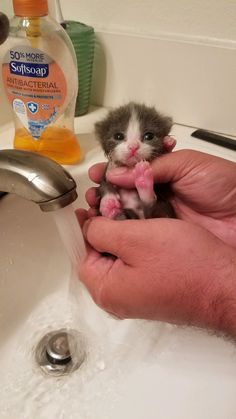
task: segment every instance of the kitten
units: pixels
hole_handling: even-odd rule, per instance
[[[167,185],[162,184],[154,185],[154,180],[152,170],[149,162],[164,153],[171,151],[175,145],[175,140],[171,139],[168,135],[172,126],[172,119],[157,112],[154,108],[132,102],[126,105],[110,111],[105,119],[95,124],[95,134],[101,145],[109,161],[107,170],[112,167],[125,166],[134,167],[136,189],[129,190],[117,187],[108,182],[104,179],[99,187],[100,205],[99,210],[102,215],[113,219],[171,217],[175,216],[174,211],[171,205],[168,201],[168,196]]]

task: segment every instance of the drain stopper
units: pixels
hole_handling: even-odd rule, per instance
[[[80,333],[74,330],[62,329],[48,333],[41,339],[36,348],[35,353],[35,358],[37,363],[44,372],[51,375],[58,376],[68,374],[79,368],[85,359],[85,344]]]
[[[71,352],[75,349],[74,340],[71,339],[71,343],[69,344],[68,338],[68,334],[65,332],[59,332],[51,337],[48,342],[46,346],[46,353],[48,360],[54,364],[66,364],[71,361],[73,355]]]

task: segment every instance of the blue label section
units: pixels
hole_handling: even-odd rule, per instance
[[[45,128],[52,122],[57,114],[58,109],[56,108],[54,108],[54,110],[48,119],[43,120],[41,119],[36,121],[34,120],[29,119],[28,122],[28,128],[34,140],[38,140],[40,137]]]
[[[48,77],[49,73],[49,65],[47,64],[43,64],[27,63],[21,62],[11,61],[9,65],[10,67],[10,73],[16,75],[28,77],[44,78]]]

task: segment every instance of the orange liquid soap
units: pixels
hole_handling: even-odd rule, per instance
[[[2,76],[6,94],[13,111],[15,126],[14,148],[39,153],[56,161],[61,164],[76,164],[81,158],[81,152],[79,143],[73,129],[76,99],[78,91],[78,77],[76,56],[69,37],[61,25],[48,16],[48,0],[13,0],[13,4],[15,15],[11,21],[9,37],[2,47],[3,51]]]
[[[68,165],[77,163],[81,158],[81,150],[76,137],[74,133],[70,130],[66,128],[60,128],[55,126],[49,127],[42,132],[42,133],[39,139],[36,142],[25,128],[18,128],[16,131],[14,141],[14,148],[24,150],[35,152],[43,155],[56,161],[61,164],[68,164]]]

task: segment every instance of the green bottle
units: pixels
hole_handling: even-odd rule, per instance
[[[79,83],[79,89],[77,98],[76,103],[75,112],[75,116],[86,114],[88,111],[90,103],[91,88],[93,67],[94,53],[95,38],[94,29],[90,26],[78,22],[72,21],[65,21],[66,30],[73,44],[77,60]]]
[[[89,108],[90,102],[92,78],[94,56],[95,42],[95,36],[94,29],[90,26],[83,23],[68,20],[64,20],[63,17],[60,4],[60,0],[56,0],[55,5],[54,14],[56,18],[66,31],[70,38],[72,42],[75,52],[77,60],[78,72],[79,87],[75,110],[75,116],[79,116],[87,113]]]

